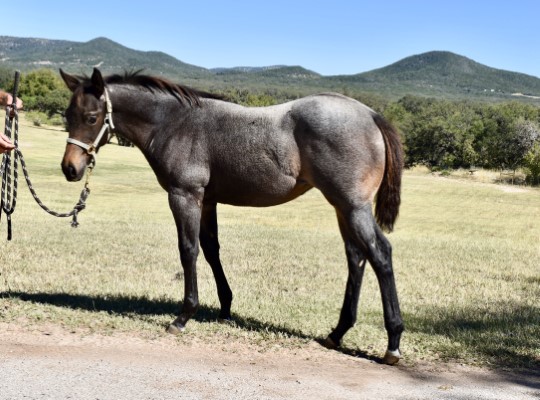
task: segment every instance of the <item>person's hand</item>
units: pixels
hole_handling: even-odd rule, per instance
[[[13,98],[11,94],[7,93],[7,102],[6,111],[10,112],[10,117],[13,118],[15,113],[14,109],[11,106],[13,102]],[[23,107],[23,103],[21,99],[17,97],[16,100],[16,106],[17,110],[21,110]]]
[[[15,147],[8,137],[1,133],[0,134],[0,154],[8,152],[14,149]]]

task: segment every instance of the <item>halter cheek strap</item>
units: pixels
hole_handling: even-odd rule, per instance
[[[102,138],[106,131],[110,135],[114,127],[112,116],[112,104],[106,87],[104,91],[103,97],[105,101],[107,110],[103,125],[99,133],[96,138],[92,144],[88,144],[73,138],[67,138],[67,143],[73,144],[78,146],[84,149],[90,155],[95,159],[97,148],[102,139]]]

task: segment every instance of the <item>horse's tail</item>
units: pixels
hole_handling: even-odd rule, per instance
[[[384,140],[386,152],[385,172],[376,197],[375,214],[379,226],[384,230],[391,232],[398,215],[401,201],[401,185],[403,165],[403,151],[399,133],[381,116],[377,114],[373,114],[373,120],[381,132]]]

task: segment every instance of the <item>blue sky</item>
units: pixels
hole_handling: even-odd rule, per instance
[[[299,65],[325,75],[358,73],[385,66],[408,56],[434,50],[448,50],[492,67],[525,73],[540,77],[540,0],[456,0],[446,1],[410,0],[392,1],[378,0],[322,1],[318,0],[220,1],[209,0],[171,1],[110,0],[66,1],[26,0],[7,2],[2,9],[1,35],[71,40],[84,42],[100,36],[104,36],[132,49],[163,51],[185,62],[208,68],[242,66]]]

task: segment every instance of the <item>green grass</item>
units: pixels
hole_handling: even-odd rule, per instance
[[[409,363],[442,360],[499,367],[538,368],[540,359],[540,224],[540,190],[507,191],[503,186],[433,176],[418,170],[405,173],[401,214],[394,234],[388,235],[394,249],[394,266],[406,329],[402,341],[402,352]],[[110,145],[101,149],[90,185],[92,191],[85,210],[79,216],[80,228],[70,228],[69,219],[58,219],[46,214],[34,203],[23,181],[14,220],[14,238],[10,243],[0,236],[0,322],[28,325],[50,323],[100,332],[127,331],[150,337],[164,335],[164,327],[173,319],[184,292],[175,229],[165,194],[138,150]],[[325,337],[336,324],[343,297],[346,277],[346,263],[334,211],[315,190],[293,202],[268,209],[218,207],[223,264],[234,294],[233,309],[235,325],[214,323],[220,309],[210,268],[201,256],[198,269],[201,309],[180,340],[186,343],[196,340],[212,342],[242,341],[263,351],[274,346],[305,346],[310,340]],[[30,122],[22,123],[20,141],[36,191],[49,207],[67,212],[77,200],[83,183],[66,183],[59,167],[65,145],[65,132],[34,127]],[[368,270],[364,281],[357,324],[344,338],[343,351],[380,357],[386,344],[380,296],[373,271]],[[4,235],[6,224],[2,216],[0,235]]]

